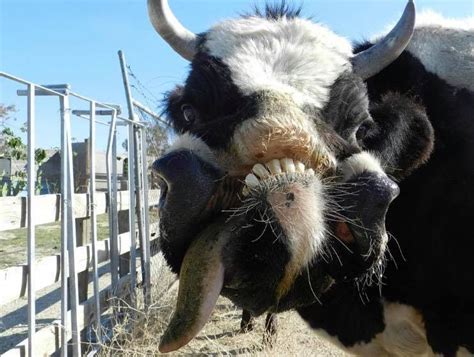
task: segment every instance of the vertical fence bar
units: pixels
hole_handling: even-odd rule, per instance
[[[150,261],[151,257],[150,246],[149,218],[149,205],[148,192],[149,194],[148,175],[147,150],[146,132],[145,129],[142,129],[142,156],[143,188],[144,218],[145,238],[144,242],[145,244],[142,250],[142,254],[144,254],[146,258],[145,265],[145,279],[144,283],[145,289],[145,309],[147,309],[151,303],[151,268]]]
[[[97,341],[101,342],[100,299],[100,293],[98,269],[97,231],[96,197],[96,157],[95,153],[96,147],[96,126],[95,119],[96,103],[92,100],[90,103],[90,128],[89,152],[90,174],[89,183],[90,205],[91,227],[92,253],[93,277],[94,300],[95,304],[95,312],[96,318],[95,325]]]
[[[129,202],[129,226],[131,242],[130,243],[130,263],[131,285],[131,303],[133,307],[136,307],[135,289],[136,285],[136,241],[135,208],[135,183],[134,168],[135,164],[134,157],[134,125],[130,123],[128,127],[128,180]]]
[[[134,132],[134,148],[135,174],[136,200],[136,209],[138,229],[138,235],[140,244],[141,256],[141,263],[142,281],[144,290],[145,290],[145,279],[146,281],[145,272],[145,261],[146,257],[144,257],[144,235],[142,209],[143,209],[142,194],[141,173],[142,169],[141,161],[142,155],[141,153],[142,147],[140,139],[140,135],[141,129],[135,125]],[[144,300],[146,296],[146,291],[144,291]]]
[[[28,225],[28,244],[27,242],[28,255],[27,259],[28,265],[28,350],[29,356],[34,356],[34,337],[36,329],[36,295],[34,282],[35,274],[35,212],[36,214],[34,205],[36,176],[35,167],[35,86],[29,83],[28,88],[27,120],[28,132],[27,145],[28,149],[27,158],[27,183],[28,205],[27,209]]]
[[[67,178],[67,210],[68,232],[68,248],[69,270],[69,292],[71,311],[72,337],[72,353],[74,357],[81,356],[80,333],[79,329],[78,312],[79,299],[78,292],[78,286],[75,256],[76,244],[76,237],[75,226],[71,222],[75,222],[74,211],[74,177],[73,166],[72,137],[70,121],[70,114],[69,99],[67,95],[63,99],[64,111],[63,115],[66,139],[67,153],[67,170],[66,174]]]
[[[65,109],[64,97],[60,97],[61,133],[61,216],[61,255],[60,259],[61,269],[61,332],[61,357],[67,357],[68,352],[67,341],[68,320],[67,316],[68,304],[68,288],[67,284],[68,268],[68,250],[67,246],[68,238],[67,205],[68,207],[67,198],[67,146],[65,122],[66,122],[64,117]]]
[[[133,149],[134,167],[133,165],[135,187],[132,188],[136,193],[136,202],[135,211],[137,220],[139,241],[140,241],[140,247],[142,251],[141,258],[142,282],[145,283],[145,265],[143,253],[144,247],[144,234],[142,214],[142,210],[143,206],[142,201],[141,181],[140,178],[142,166],[140,164],[141,154],[140,152],[141,148],[139,135],[140,133],[138,126],[133,126]],[[119,55],[123,79],[126,95],[128,111],[130,120],[136,121],[137,119],[134,114],[133,105],[133,101],[130,89],[128,77],[126,69],[126,64],[124,55],[122,51],[119,51]]]
[[[111,223],[113,228],[112,233],[112,238],[115,242],[116,262],[117,273],[119,268],[120,254],[118,244],[118,219],[117,196],[117,183],[118,179],[117,174],[117,149],[116,126],[116,114],[114,111],[112,121],[113,132],[111,161],[112,177],[112,197],[111,204],[112,221]],[[117,282],[118,280],[118,274],[117,276]]]
[[[129,216],[130,224],[129,224],[131,239],[130,255],[131,257],[131,282],[132,306],[136,306],[135,292],[136,282],[136,228],[135,224],[136,204],[136,192],[135,167],[137,166],[135,153],[137,144],[135,140],[135,127],[133,124],[129,124],[128,143],[128,186],[130,197],[129,196],[130,201]],[[135,120],[135,117],[133,113],[133,108],[130,88],[126,68],[126,64],[123,52],[122,51],[118,51],[124,87],[126,95],[129,118],[131,120]]]
[[[111,271],[111,283],[113,292],[116,291],[118,283],[118,273],[119,261],[117,235],[117,224],[116,209],[117,211],[116,202],[116,191],[114,194],[113,185],[113,165],[112,160],[113,142],[115,133],[116,119],[116,112],[113,110],[111,125],[110,123],[106,156],[107,182],[109,206],[109,216],[110,238],[110,249]]]

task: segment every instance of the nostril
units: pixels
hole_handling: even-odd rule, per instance
[[[185,169],[186,165],[189,165],[190,163],[187,157],[188,155],[173,152],[162,157],[154,162],[152,166],[154,171],[158,175],[160,188],[161,189],[165,188],[165,192],[169,189],[168,185],[169,186],[179,180],[181,175],[187,173]]]

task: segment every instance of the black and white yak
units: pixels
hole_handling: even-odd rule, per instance
[[[426,22],[415,23],[415,3],[409,1],[401,18],[392,31],[374,43],[364,43],[355,47],[323,26],[298,16],[299,12],[282,5],[219,23],[198,36],[183,27],[173,14],[165,0],[147,0],[151,24],[176,52],[192,63],[186,82],[167,96],[167,115],[179,137],[166,155],[153,164],[163,181],[160,205],[161,248],[171,269],[181,277],[176,310],[159,346],[162,353],[180,348],[192,339],[206,323],[220,294],[255,315],[295,309],[312,328],[349,352],[364,355],[456,355],[474,353],[474,234],[469,224],[474,222],[474,43],[472,23],[465,28]]]

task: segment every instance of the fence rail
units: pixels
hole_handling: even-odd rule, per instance
[[[148,180],[146,154],[145,125],[136,118],[135,109],[145,107],[132,98],[129,86],[124,55],[120,50],[119,55],[128,108],[128,117],[121,116],[120,106],[98,101],[72,91],[70,85],[40,85],[0,71],[0,77],[26,86],[26,90],[17,90],[18,96],[27,96],[27,154],[27,197],[14,197],[0,198],[0,232],[20,228],[27,228],[27,264],[0,270],[0,307],[26,295],[28,299],[28,338],[3,355],[8,356],[33,356],[49,354],[80,356],[86,351],[96,351],[102,340],[101,314],[111,306],[111,298],[128,296],[132,308],[136,308],[137,268],[137,259],[140,259],[141,281],[145,309],[150,303],[150,241],[157,238],[157,224],[149,224],[149,207],[156,204],[159,194],[157,190],[148,190]],[[61,126],[61,193],[57,195],[35,195],[36,174],[34,160],[35,147],[36,103],[40,96],[55,96],[59,98],[59,119]],[[89,131],[87,161],[89,168],[89,179],[84,191],[76,194],[73,164],[71,113],[89,121]],[[38,291],[59,282],[61,292],[61,318],[37,332],[35,307]],[[61,254],[37,259],[35,233],[36,225],[61,222]],[[96,139],[95,128],[98,123],[107,125],[109,130],[107,145],[107,193],[97,192],[95,171]],[[127,191],[117,191],[117,127],[119,126],[128,126],[128,172]],[[97,215],[108,212],[109,238],[101,241],[97,237]],[[111,278],[109,287],[101,289],[99,282],[99,264],[106,268]],[[82,340],[83,329],[94,327],[97,346]],[[76,101],[88,104],[89,110],[72,108],[70,100],[73,96]],[[98,121],[95,116],[109,116],[110,122]],[[88,297],[89,282],[93,283],[93,295]],[[151,116],[159,116],[148,109]]]
[[[27,296],[28,268],[28,264],[16,266],[0,270],[0,285],[2,288],[2,294],[0,297],[0,306],[8,303],[14,300]],[[36,272],[38,276],[36,283],[37,290],[42,289],[54,284],[59,281],[61,272],[60,253],[52,256],[44,257],[36,261]],[[92,263],[92,243],[88,245],[77,247],[76,252],[75,265],[77,274],[88,270]],[[110,259],[110,238],[97,242],[97,263],[100,264]],[[130,252],[131,241],[130,232],[126,232],[118,235],[117,243],[118,247],[118,254],[122,255]],[[158,230],[157,224],[153,224],[150,228],[151,233],[150,240],[156,239]]]
[[[28,214],[27,205],[27,198],[15,196],[13,197],[0,197],[0,232],[3,231],[27,227],[27,218]],[[37,196],[34,203],[36,210],[35,221],[37,225],[59,222],[61,217],[61,198],[60,194],[50,194]],[[90,211],[90,193],[74,194],[74,215],[76,219],[81,218],[88,218],[91,216]],[[97,192],[95,199],[95,211],[96,215],[108,213],[108,194],[103,192]],[[117,211],[129,210],[130,205],[129,191],[117,191]],[[159,190],[150,190],[148,194],[150,206],[158,204]]]

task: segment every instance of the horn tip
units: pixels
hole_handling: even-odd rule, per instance
[[[414,12],[415,10],[415,5],[414,0],[408,0],[408,2],[406,6],[406,10]]]

